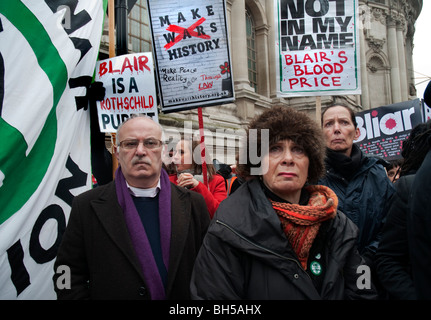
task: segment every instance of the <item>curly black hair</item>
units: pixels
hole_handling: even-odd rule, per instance
[[[406,175],[417,171],[422,163],[429,149],[431,141],[431,120],[424,123],[420,123],[413,128],[410,133],[409,137],[403,141],[402,147],[402,151],[401,155],[403,156],[404,160],[400,168],[400,176]]]
[[[317,122],[311,119],[307,114],[289,107],[275,106],[252,119],[246,131],[245,139],[240,150],[236,171],[238,175],[246,178],[251,176],[251,168],[259,168],[260,163],[253,163],[250,158],[250,146],[255,146],[258,154],[262,156],[262,142],[267,143],[262,140],[263,130],[268,129],[269,137],[269,146],[283,140],[291,140],[304,149],[309,159],[308,179],[309,183],[316,183],[321,178],[324,173],[325,144],[322,131]]]

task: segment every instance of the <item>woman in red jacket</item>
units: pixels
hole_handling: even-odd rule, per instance
[[[223,200],[227,197],[225,182],[223,177],[215,172],[215,169],[210,160],[206,162],[208,180],[208,186],[205,186],[202,174],[202,165],[195,161],[194,154],[200,157],[200,149],[199,142],[183,139],[182,139],[177,143],[173,159],[173,163],[175,164],[177,173],[169,175],[170,181],[179,186],[185,187],[193,191],[200,193],[204,198],[207,205],[210,216],[212,218],[220,203]]]

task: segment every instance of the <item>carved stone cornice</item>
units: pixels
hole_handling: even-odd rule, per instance
[[[371,11],[372,17],[374,21],[377,21],[384,25],[386,25],[387,19],[387,13],[384,9],[375,7],[371,7]]]
[[[391,11],[387,14],[386,19],[386,20],[388,28],[392,28],[391,27],[395,28],[397,25],[399,18],[399,16],[398,12],[394,11]]]
[[[377,39],[371,36],[367,38],[367,41],[369,46],[373,51],[377,53],[382,50],[383,47],[386,42],[386,39]]]

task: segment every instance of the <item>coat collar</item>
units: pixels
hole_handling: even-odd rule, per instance
[[[97,188],[105,188],[98,198],[92,201],[91,204],[98,218],[105,230],[113,241],[127,258],[144,282],[145,282],[138,259],[133,247],[128,231],[123,212],[118,203],[114,182],[110,182],[108,185]],[[190,213],[191,209],[190,195],[184,190],[170,183],[171,189],[171,233],[170,254],[166,292],[167,299],[172,289],[173,283],[175,279],[186,243],[191,217]]]

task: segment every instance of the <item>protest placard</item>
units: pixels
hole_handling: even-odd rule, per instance
[[[409,135],[412,128],[418,124],[423,122],[422,103],[420,99],[416,99],[409,101],[403,102],[371,109],[356,114],[356,120],[360,131],[360,135],[358,139],[354,141],[365,154],[378,156],[386,160],[393,160],[402,158],[401,153],[402,147],[402,143]]]
[[[309,95],[307,96],[360,94],[359,41],[357,26],[358,9],[356,0],[324,0],[314,1],[292,0],[278,0],[275,9],[276,40],[277,84],[277,95],[289,97]]]
[[[115,133],[119,125],[127,119],[133,114],[145,114],[157,121],[158,121],[157,103],[155,84],[153,59],[151,53],[138,53],[134,54],[123,55],[100,61],[97,62],[95,80],[102,82],[106,90],[105,99],[97,102],[99,126],[101,132]]]
[[[153,43],[162,111],[166,113],[176,111],[226,103],[234,100],[233,85],[231,74],[231,66],[226,24],[224,0],[206,0],[197,2],[192,0],[147,0],[152,29]]]
[[[431,109],[425,102],[424,100],[423,102],[423,106],[424,122],[425,122],[429,120],[431,120]]]

